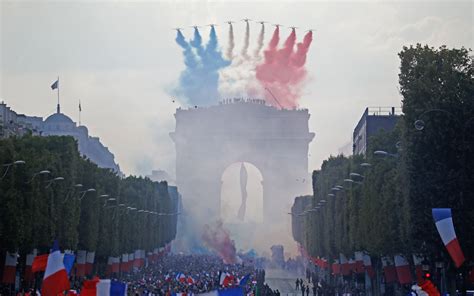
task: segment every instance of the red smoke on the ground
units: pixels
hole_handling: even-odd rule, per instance
[[[265,94],[267,102],[276,107],[291,109],[298,106],[298,100],[300,96],[302,82],[306,76],[306,70],[304,67],[306,60],[307,53],[312,41],[312,33],[310,30],[304,37],[303,42],[297,44],[296,51],[294,49],[296,41],[296,33],[294,28],[286,40],[282,48],[276,49],[279,42],[279,28],[277,27],[274,32],[267,49],[264,52],[264,60],[256,69],[256,74],[257,78],[264,88],[270,90],[275,97],[274,99],[268,90]]]
[[[220,256],[223,260],[225,264],[233,264],[237,263],[237,259],[235,243],[230,238],[228,231],[223,228],[223,224],[220,220],[216,223],[211,225],[205,224],[202,238],[206,245]]]

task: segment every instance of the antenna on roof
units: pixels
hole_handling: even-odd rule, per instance
[[[269,88],[265,88],[271,95],[281,109],[283,109],[282,105],[281,105],[277,99],[270,90]]]

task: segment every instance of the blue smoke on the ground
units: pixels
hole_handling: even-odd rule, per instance
[[[175,92],[176,96],[186,103],[194,106],[207,106],[217,103],[219,99],[218,87],[219,75],[219,70],[230,65],[230,61],[224,59],[218,45],[218,41],[215,28],[211,27],[208,44],[204,47],[202,43],[202,38],[197,27],[194,31],[194,37],[190,42],[186,41],[182,33],[178,29],[176,40],[177,44],[183,49],[184,62],[186,67],[181,74],[179,80],[179,84]]]

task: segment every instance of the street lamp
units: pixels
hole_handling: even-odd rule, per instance
[[[109,198],[105,200],[103,208],[104,207],[106,207],[109,202],[116,202],[116,199],[114,198]],[[107,197],[110,195],[105,194],[103,195],[99,196],[101,197]]]
[[[83,194],[79,197],[79,200],[82,200],[85,196],[88,193],[92,192],[96,192],[96,189],[92,188],[89,188],[89,189],[79,192]]]
[[[422,118],[426,115],[430,113],[440,112],[450,116],[453,120],[454,120],[461,126],[463,126],[463,133],[465,133],[466,129],[469,125],[474,119],[474,117],[472,117],[463,123],[459,120],[457,116],[450,112],[446,110],[442,109],[432,109],[425,111],[419,115],[417,120],[415,120],[414,125],[415,129],[419,130],[420,131],[424,129],[425,127],[425,123]]]
[[[42,170],[34,174],[33,175],[30,181],[26,182],[27,184],[32,183],[32,182],[36,176],[41,175],[48,175],[52,173],[48,170]]]
[[[10,163],[4,164],[3,167],[6,167],[5,171],[3,175],[0,179],[1,180],[3,180],[7,174],[11,166],[20,165],[22,165],[26,163],[24,160],[17,160]]]
[[[73,191],[77,189],[82,188],[83,186],[83,185],[79,183],[72,186],[74,187],[66,194],[66,197],[63,202],[64,203],[68,200],[70,196],[74,194],[74,192]]]
[[[375,152],[374,150],[374,155],[379,156],[388,157],[386,156],[391,157],[397,158],[398,156],[398,154],[389,153],[389,152],[381,150],[376,150]]]
[[[58,181],[62,181],[65,179],[62,177],[57,177],[52,179],[48,181],[47,180],[48,184],[44,187],[46,188],[49,188],[53,183]]]

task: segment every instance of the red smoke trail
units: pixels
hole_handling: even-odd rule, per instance
[[[276,28],[271,39],[267,50],[264,51],[265,64],[271,64],[274,60],[275,56],[277,52],[277,48],[279,41],[279,27],[276,27]]]
[[[277,52],[279,52],[279,56],[278,63],[281,64],[287,64],[292,53],[293,53],[293,49],[296,41],[296,33],[294,28],[291,33],[288,37],[284,44],[284,47]]]
[[[207,246],[216,252],[223,260],[225,264],[233,264],[237,263],[236,249],[234,241],[230,239],[230,235],[223,227],[223,222],[219,221],[214,225],[204,225],[204,231],[202,237]]]
[[[303,42],[297,44],[297,49],[296,53],[292,56],[292,63],[297,67],[301,67],[305,64],[306,60],[307,53],[309,49],[309,47],[312,41],[312,31],[309,31],[304,37]]]
[[[290,62],[290,58],[293,53],[293,49],[296,41],[296,33],[294,28],[291,33],[286,40],[282,49],[278,50],[277,59],[276,61],[277,65],[276,71],[272,74],[277,75],[277,81],[283,83],[287,83],[291,80],[292,76],[292,71],[285,70],[291,67]]]
[[[277,103],[270,93],[266,93],[266,101],[273,106],[290,109],[296,107],[301,91],[301,83],[304,79],[306,75],[306,71],[304,67],[308,50],[312,40],[312,35],[310,31],[304,38],[303,42],[298,44],[296,52],[293,51],[296,41],[296,34],[294,29],[286,40],[282,48],[278,50],[276,49],[279,39],[279,31],[277,27],[265,53],[265,58],[263,63],[257,66],[256,71],[257,78],[262,86],[269,89],[275,96],[279,103]]]

